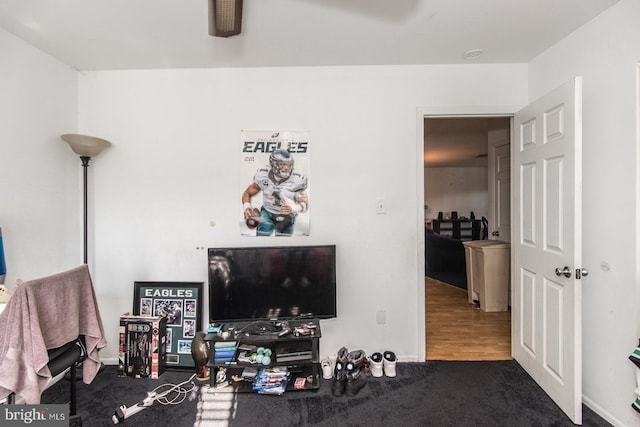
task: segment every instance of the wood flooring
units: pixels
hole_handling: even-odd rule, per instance
[[[467,291],[431,278],[425,278],[426,334],[426,360],[484,361],[491,360],[511,360],[511,312],[483,312],[475,305],[468,303]]]

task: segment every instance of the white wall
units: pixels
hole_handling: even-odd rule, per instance
[[[95,162],[95,235],[94,278],[109,342],[104,357],[116,357],[117,346],[117,322],[118,315],[131,308],[134,281],[155,280],[207,281],[206,253],[196,247],[336,243],[338,250],[338,319],[323,321],[322,354],[334,354],[341,345],[370,352],[391,349],[403,360],[416,360],[422,351],[419,325],[424,328],[421,293],[423,289],[423,232],[417,217],[423,202],[423,170],[415,155],[423,137],[417,135],[416,114],[420,106],[524,105],[526,88],[526,67],[522,65],[489,65],[481,66],[432,66],[271,68],[87,72],[80,76],[80,131],[109,139],[114,145]],[[241,129],[300,129],[312,132],[311,184],[312,188],[311,236],[305,238],[240,238],[238,224],[241,213],[239,173],[239,133]],[[387,198],[388,214],[375,214],[375,199]],[[387,324],[375,323],[377,310],[387,310]]]
[[[483,216],[488,217],[488,204],[489,200],[488,185],[488,167],[433,167],[424,169],[425,177],[424,190],[425,204],[429,206],[425,211],[426,218],[437,218],[439,212],[445,212],[457,211],[459,216],[469,217],[472,210],[477,220]]]
[[[638,425],[640,418],[630,405],[635,399],[635,374],[637,369],[627,358],[637,345],[640,332],[640,308],[638,290],[638,188],[636,181],[638,171],[636,85],[636,68],[640,58],[640,27],[637,22],[640,12],[640,3],[636,0],[623,0],[530,63],[530,100],[535,99],[576,75],[583,75],[583,267],[591,272],[583,281],[583,391],[585,402],[616,425]],[[601,263],[610,264],[610,270],[601,268]]]
[[[82,264],[80,160],[60,138],[60,134],[75,131],[77,127],[77,72],[3,30],[0,31],[0,126],[2,133],[0,140],[0,225],[3,235],[7,268],[6,287],[12,290],[17,279],[28,280],[56,273]]]

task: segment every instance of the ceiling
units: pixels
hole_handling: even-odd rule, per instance
[[[0,27],[80,71],[180,68],[439,64],[488,63],[526,63],[615,3],[615,0],[244,0],[242,34],[227,38],[208,36],[208,0],[0,0]],[[444,119],[425,127],[425,166],[470,166],[486,164],[486,120],[465,121]],[[481,48],[484,54],[472,60],[464,58],[465,52]],[[439,156],[437,160],[429,160],[435,152]]]
[[[484,53],[472,63],[526,63],[613,4],[616,0],[244,0],[242,34],[228,38],[208,36],[208,0],[0,0],[0,27],[79,70],[182,68],[424,64],[465,63],[464,53],[473,49],[483,49]]]
[[[488,131],[494,129],[510,129],[510,117],[466,117],[464,118],[425,118],[424,123],[424,167],[486,167],[488,163]]]

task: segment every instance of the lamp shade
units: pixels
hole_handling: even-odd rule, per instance
[[[60,137],[68,143],[73,151],[80,156],[92,157],[96,156],[106,148],[108,148],[111,144],[109,141],[96,137],[79,134],[64,134]]]

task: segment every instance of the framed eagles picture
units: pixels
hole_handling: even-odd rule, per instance
[[[144,316],[162,316],[167,318],[166,353],[167,367],[186,368],[191,368],[195,366],[190,349],[192,340],[196,332],[202,329],[202,312],[203,282],[149,282],[135,281],[134,286],[134,295],[133,314]]]

